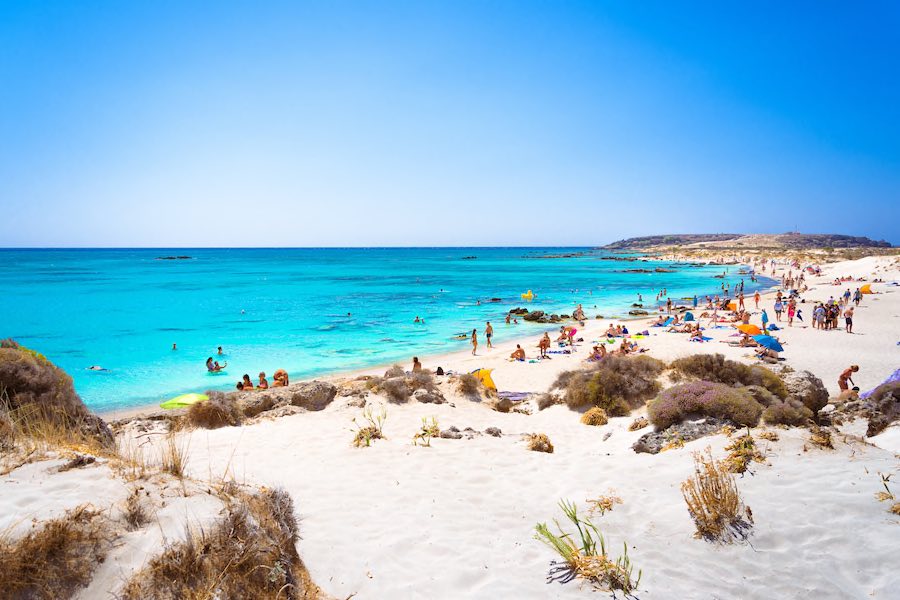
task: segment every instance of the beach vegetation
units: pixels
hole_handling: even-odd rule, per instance
[[[599,407],[592,407],[585,412],[580,419],[581,423],[591,426],[601,426],[608,423],[608,417],[605,410]]]
[[[559,505],[567,519],[574,528],[574,532],[566,531],[558,520],[554,520],[555,532],[545,523],[538,523],[535,528],[535,538],[550,547],[560,558],[562,562],[554,563],[551,573],[551,579],[568,581],[576,577],[581,577],[602,589],[615,592],[620,591],[627,595],[632,594],[638,588],[642,574],[640,570],[634,576],[634,566],[628,557],[627,544],[623,544],[623,554],[613,559],[608,552],[604,537],[597,527],[590,519],[578,515],[576,504],[561,499]]]
[[[127,480],[132,481],[145,478],[153,469],[144,450],[143,446],[136,444],[135,441],[123,436],[117,439],[116,444],[116,452],[115,461],[111,463]]]
[[[410,397],[410,390],[404,378],[400,377],[394,377],[382,381],[379,387],[379,391],[392,403],[407,403]]]
[[[776,374],[767,368],[757,365],[748,365],[735,361],[726,359],[722,354],[698,354],[674,360],[670,366],[677,373],[695,379],[730,385],[757,386],[764,388],[782,400],[788,396],[788,390],[783,380]]]
[[[209,400],[192,404],[189,408],[186,415],[187,422],[194,427],[212,429],[229,426],[237,426],[241,424],[244,415],[237,403],[222,392],[216,391],[207,392]]]
[[[413,437],[413,445],[420,445],[430,447],[430,443],[432,438],[440,436],[440,429],[436,418],[432,416],[430,419],[423,417],[420,430],[415,433]]]
[[[755,426],[759,421],[763,408],[746,389],[731,387],[725,384],[702,381],[696,381],[677,385],[663,391],[647,405],[647,412],[650,422],[658,429],[665,429],[689,418],[712,417],[729,420],[740,425]]]
[[[538,410],[543,410],[553,405],[559,404],[563,402],[562,398],[553,393],[544,393],[537,396],[536,403]]]
[[[774,442],[779,441],[779,436],[776,431],[766,430],[758,433],[758,437],[763,440]]]
[[[403,367],[397,364],[394,364],[386,371],[383,377],[385,379],[390,379],[400,377],[406,377],[406,372]]]
[[[189,453],[189,438],[184,438],[181,442],[173,431],[166,435],[164,444],[161,450],[161,470],[180,479],[184,477],[185,473],[185,469]]]
[[[649,422],[646,417],[640,416],[642,417],[638,417],[631,422],[628,428],[629,431],[636,431],[644,428],[648,426]]]
[[[747,471],[748,466],[753,462],[765,463],[765,458],[758,449],[755,441],[751,435],[748,427],[747,433],[741,436],[734,438],[725,448],[729,453],[724,462],[725,467],[729,472],[734,473],[741,474]]]
[[[810,428],[809,442],[815,446],[824,449],[834,449],[831,432],[828,429],[819,427],[815,425],[811,425]]]
[[[60,517],[43,522],[23,536],[16,538],[9,532],[0,535],[0,593],[4,598],[26,599],[45,599],[70,598],[81,588],[88,584],[96,568],[105,558],[111,544],[108,524],[99,513],[83,505],[66,512]]]
[[[169,545],[126,582],[120,594],[122,600],[168,600],[174,598],[236,598],[313,600],[319,597],[319,590],[313,583],[296,549],[299,532],[292,499],[283,489],[263,489],[256,494],[242,493],[227,501],[223,518],[207,529],[190,529],[185,540]]]
[[[140,529],[144,525],[150,521],[150,516],[141,497],[141,488],[137,487],[131,490],[124,503],[123,516],[129,529],[134,530]]]
[[[800,401],[788,398],[790,399],[772,404],[765,409],[762,415],[763,421],[768,424],[775,425],[802,426],[810,422],[813,418],[813,412]]]
[[[474,375],[470,373],[459,375],[456,386],[457,392],[464,396],[471,397],[480,397],[484,388],[482,382]]]
[[[539,452],[550,453],[554,453],[554,447],[549,437],[543,433],[533,433],[528,435],[527,442],[529,450]]]
[[[598,513],[601,517],[607,512],[612,511],[615,506],[623,503],[622,499],[614,494],[610,493],[610,494],[599,496],[598,498],[586,500],[589,506],[589,513],[594,514]]]
[[[609,417],[627,416],[631,410],[640,406],[659,392],[660,386],[657,379],[666,366],[663,362],[648,356],[626,357],[608,356],[588,369],[564,372],[558,376],[552,388],[563,390],[566,403],[571,409],[580,409],[592,406],[603,408]]]
[[[694,475],[682,483],[681,490],[689,513],[696,527],[696,537],[715,542],[729,543],[746,539],[752,528],[752,514],[742,501],[735,479],[724,462],[714,460],[708,447],[704,453],[694,453]]]
[[[372,405],[369,405],[364,408],[361,420],[353,419],[353,427],[352,431],[354,432],[353,445],[357,447],[369,447],[374,439],[384,439],[383,428],[384,423],[387,417],[387,410],[382,406],[376,411]]]

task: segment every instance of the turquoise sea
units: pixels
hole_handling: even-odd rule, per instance
[[[77,390],[92,410],[105,411],[155,403],[182,392],[232,388],[241,375],[286,368],[293,379],[398,361],[409,364],[411,357],[465,349],[469,342],[452,339],[455,334],[492,322],[497,339],[534,334],[552,326],[528,324],[504,325],[506,311],[525,304],[520,295],[531,288],[536,296],[529,308],[568,313],[581,302],[589,315],[625,315],[641,292],[646,306],[652,305],[657,291],[665,286],[672,298],[718,292],[724,267],[692,267],[666,262],[627,262],[603,260],[609,253],[581,248],[381,248],[373,249],[0,249],[0,338],[10,337],[40,352],[73,376]],[[229,364],[225,374],[207,375],[204,364],[208,356]],[[676,269],[671,273],[623,273],[623,269],[658,267]],[[740,280],[736,267],[728,269],[731,287]],[[181,260],[158,260],[164,256],[190,256]],[[87,371],[92,364],[102,366],[107,371]],[[567,253],[584,253],[577,256],[546,258]],[[423,317],[426,324],[414,324],[415,316]],[[223,346],[224,356],[215,355],[217,346]]]

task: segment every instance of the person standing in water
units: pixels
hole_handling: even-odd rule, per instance
[[[471,336],[471,343],[473,348],[472,351],[472,356],[476,355],[476,353],[478,345],[477,334],[477,330],[473,329]]]
[[[493,327],[489,321],[487,321],[485,329],[485,335],[487,342],[487,348],[492,348]]]

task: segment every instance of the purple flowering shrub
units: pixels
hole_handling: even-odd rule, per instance
[[[689,417],[715,417],[730,420],[740,425],[753,426],[758,424],[763,408],[748,391],[742,388],[734,388],[724,384],[705,381],[695,381],[674,386],[663,391],[647,405],[647,412],[650,422],[660,430],[680,422]]]
[[[732,385],[755,386],[761,386],[782,400],[788,396],[788,391],[783,380],[778,375],[762,366],[754,365],[748,365],[735,361],[726,359],[722,354],[700,354],[677,359],[670,365],[677,374],[702,380]]]

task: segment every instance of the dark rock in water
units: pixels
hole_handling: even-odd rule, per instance
[[[539,310],[528,312],[523,317],[524,320],[529,321],[540,321],[544,317],[545,313]]]
[[[460,439],[464,436],[454,427],[446,430],[442,430],[440,433],[440,437],[444,439]]]
[[[484,433],[490,435],[494,437],[499,437],[503,434],[502,433],[500,429],[496,427],[489,427],[484,430]]]
[[[644,316],[649,315],[648,311],[640,309],[632,309],[634,310],[630,310],[628,314],[634,316]]]
[[[473,256],[466,256],[462,257],[462,260],[473,260],[477,259],[477,256]]]
[[[156,257],[156,260],[188,260],[193,258],[189,256],[164,256],[162,257]]]
[[[334,400],[337,390],[334,385],[326,382],[318,381],[311,381],[313,382],[304,383],[297,387],[291,398],[291,404],[305,408],[312,411],[318,411],[323,409]]]
[[[638,439],[632,447],[635,452],[655,454],[659,453],[663,447],[676,438],[686,442],[719,432],[726,425],[736,426],[727,420],[709,417],[696,421],[687,421],[673,425],[665,430],[645,434]]]
[[[648,269],[644,269],[640,268],[642,269],[627,269],[619,271],[619,272],[628,273],[652,273],[653,271]]]
[[[656,267],[654,270],[655,273],[667,273],[676,272],[672,269],[668,269]]]
[[[562,314],[558,316],[561,318],[559,319],[569,319],[573,318],[569,315],[567,314]]]
[[[559,322],[561,319],[559,315],[555,314],[551,314],[549,318],[551,322]]]
[[[525,315],[529,313],[529,310],[525,308],[517,307],[518,308],[511,309],[508,314],[519,315]]]
[[[634,303],[630,306],[633,308],[642,308],[643,306],[643,304],[639,303]]]

